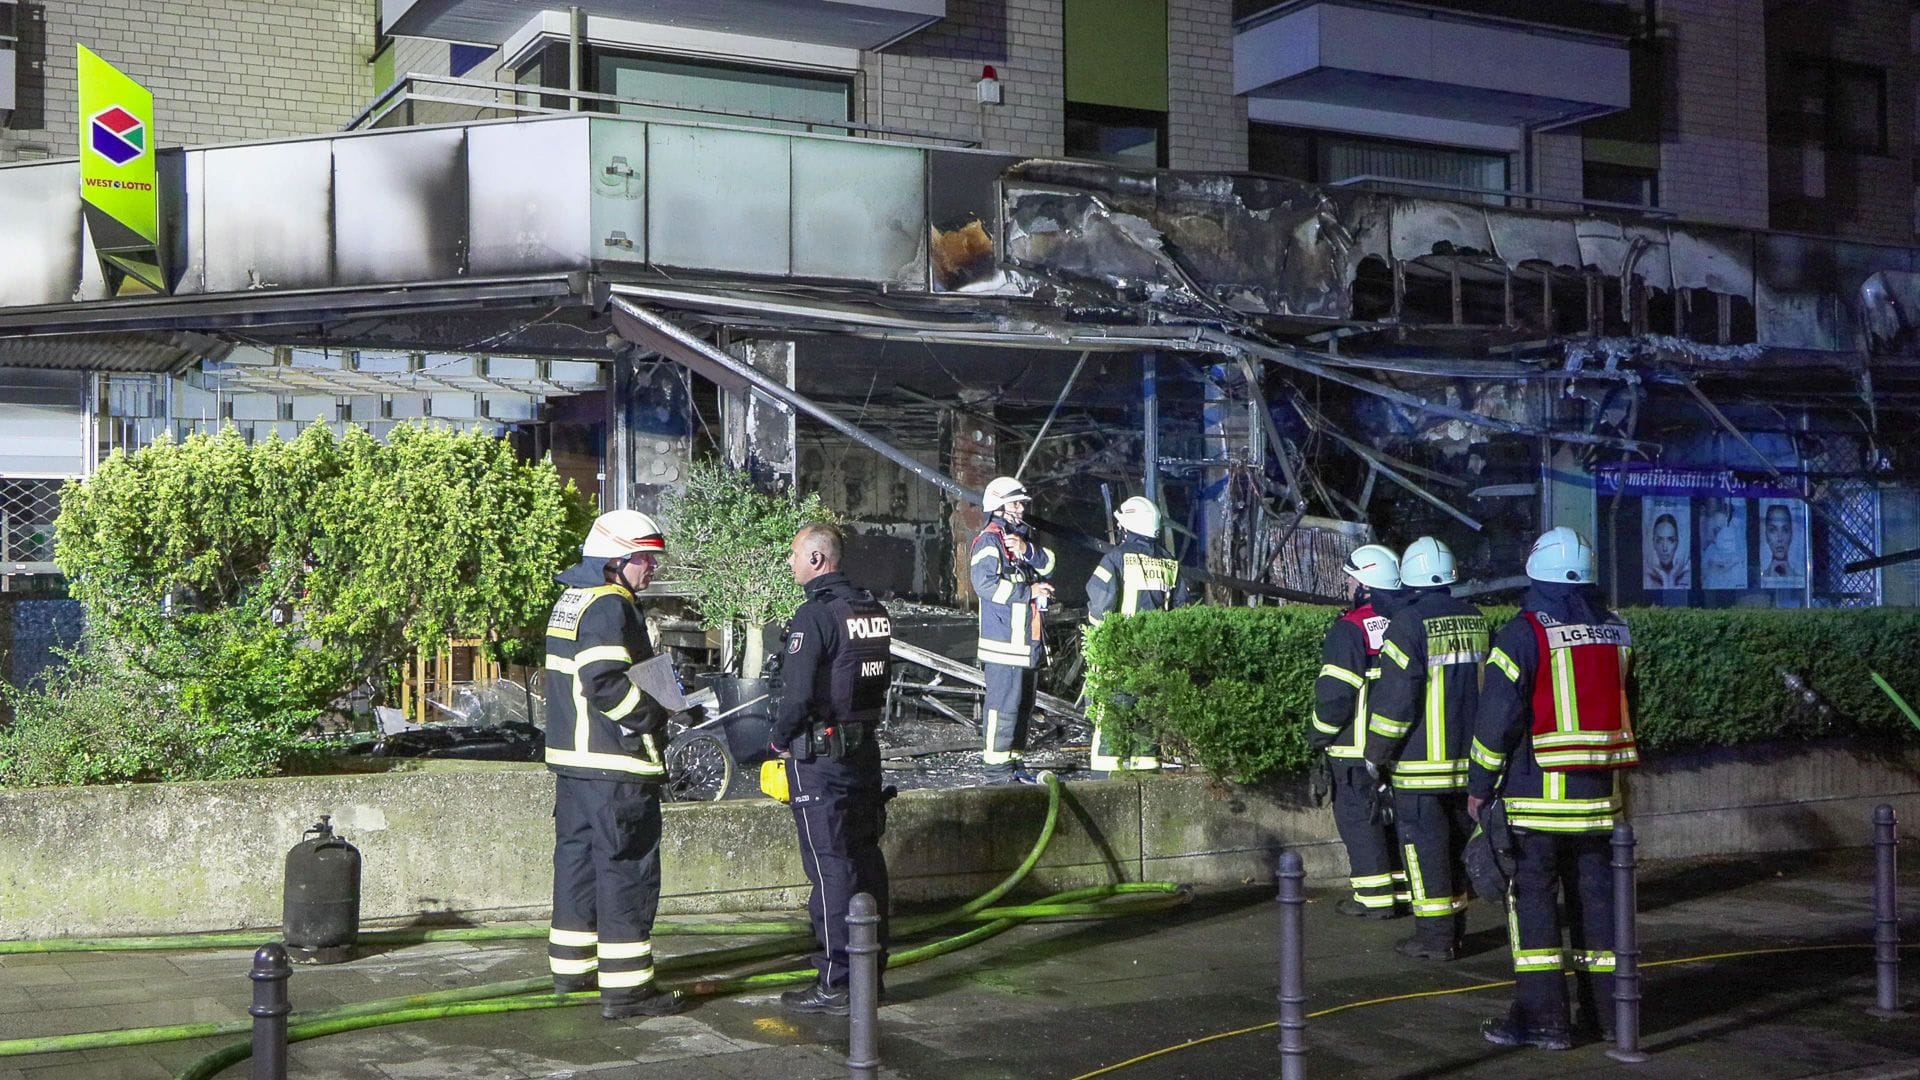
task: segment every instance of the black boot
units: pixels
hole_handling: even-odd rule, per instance
[[[1399,913],[1395,906],[1370,907],[1350,897],[1341,900],[1336,906],[1336,911],[1340,914],[1360,918],[1380,920],[1388,920],[1398,917]]]
[[[1525,1027],[1511,1012],[1507,1015],[1486,1019],[1481,1028],[1483,1039],[1495,1045],[1510,1047],[1529,1046],[1547,1050],[1568,1050],[1572,1048],[1572,1038],[1567,1030],[1536,1029]]]
[[[672,1015],[680,1011],[683,1003],[679,992],[663,991],[649,985],[642,988],[633,995],[610,999],[603,994],[601,1008],[602,1019],[613,1020],[624,1019],[638,1016],[655,1017]]]
[[[1417,934],[1396,944],[1395,951],[1401,955],[1415,959],[1448,962],[1456,960],[1458,956],[1458,948],[1454,943],[1437,940],[1426,940]]]
[[[793,1012],[846,1016],[850,1010],[849,993],[845,986],[836,990],[827,988],[816,981],[805,989],[785,992],[781,995],[782,1007]]]

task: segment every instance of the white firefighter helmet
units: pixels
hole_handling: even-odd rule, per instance
[[[1419,538],[1406,548],[1400,559],[1401,579],[1407,587],[1420,588],[1453,584],[1458,579],[1454,555],[1446,544],[1430,536]]]
[[[1526,576],[1537,581],[1546,582],[1591,584],[1595,581],[1596,559],[1592,545],[1575,528],[1559,526],[1547,531],[1535,541],[1525,565]]]
[[[1368,544],[1357,548],[1347,556],[1342,568],[1344,572],[1365,587],[1378,590],[1398,590],[1402,584],[1399,558],[1390,548],[1377,544]]]
[[[985,488],[983,499],[983,511],[989,514],[1002,510],[1009,504],[1019,502],[1030,502],[1031,498],[1024,484],[1012,477],[1002,476],[994,479]]]
[[[665,551],[664,536],[659,526],[650,516],[635,510],[621,509],[607,512],[596,518],[581,548],[582,555],[589,558],[614,559],[641,552],[661,553]]]
[[[1153,502],[1142,496],[1134,496],[1125,500],[1114,515],[1118,524],[1127,532],[1147,537],[1156,536],[1160,530],[1161,519],[1159,509]]]

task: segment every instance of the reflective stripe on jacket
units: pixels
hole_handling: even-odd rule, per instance
[[[1172,609],[1184,603],[1184,591],[1179,585],[1179,564],[1157,540],[1129,533],[1127,538],[1106,553],[1087,582],[1089,623],[1097,625],[1109,614],[1131,615],[1144,611]]]
[[[1467,751],[1489,639],[1486,621],[1478,609],[1441,588],[1416,590],[1408,604],[1393,614],[1381,651],[1381,675],[1372,694],[1365,759],[1389,767],[1395,789],[1439,793],[1464,791],[1467,779]]]
[[[997,517],[974,539],[970,559],[970,578],[979,603],[977,654],[979,662],[1026,668],[1039,667],[1044,653],[1041,613],[1034,608],[1032,585],[1046,581],[1057,565],[1053,551],[1030,541],[1027,559],[1016,559],[1007,552],[1004,523]]]
[[[557,578],[569,587],[556,603],[547,625],[545,669],[546,729],[545,761],[554,772],[587,779],[634,781],[664,777],[662,733],[657,730],[662,711],[627,678],[627,668],[654,655],[644,623],[631,593],[621,586],[603,584],[602,560],[587,560]],[[622,746],[622,735],[635,727],[656,729],[630,738],[639,748],[632,752]]]
[[[1322,663],[1315,685],[1315,709],[1307,739],[1310,748],[1324,749],[1330,757],[1356,759],[1364,757],[1371,686],[1380,678],[1380,652],[1390,620],[1369,602],[1344,614],[1330,627],[1323,645]]]

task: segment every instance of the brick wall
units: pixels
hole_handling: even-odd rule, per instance
[[[1584,193],[1584,149],[1582,135],[1575,129],[1539,133],[1534,136],[1534,189],[1541,194],[1567,198],[1580,198]],[[1538,208],[1555,212],[1570,212],[1576,209],[1575,205],[1563,203],[1541,203]],[[1515,162],[1513,187],[1524,187],[1526,178],[1519,175],[1519,162]]]
[[[375,0],[44,0],[46,54],[44,130],[0,129],[0,160],[77,154],[76,43],[84,43],[154,92],[156,133],[160,145],[201,144],[338,130],[370,97]]]
[[[1887,151],[1884,155],[1828,153],[1828,188],[1839,219],[1835,233],[1844,238],[1905,244],[1913,241],[1915,135],[1914,130],[1915,59],[1910,31],[1912,6],[1907,0],[1829,0],[1813,18],[1785,20],[1774,25],[1792,37],[1786,42],[1772,42],[1774,46],[1883,69],[1887,76]]]
[[[1232,93],[1233,48],[1230,0],[1168,0],[1169,85],[1169,164],[1176,169],[1243,171],[1247,168],[1247,100]]]
[[[1669,35],[1673,93],[1665,113],[1660,176],[1661,204],[1691,219],[1765,227],[1768,221],[1768,187],[1764,0],[1663,0],[1658,9],[1663,32]]]
[[[867,123],[946,134],[976,140],[986,147],[1022,155],[1059,156],[1064,146],[1063,0],[949,0],[946,19],[886,51],[867,55],[862,78],[862,117]],[[994,65],[1002,85],[1003,105],[980,105],[976,99],[976,85],[984,65]]]

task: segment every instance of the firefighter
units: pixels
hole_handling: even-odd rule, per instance
[[[1381,675],[1372,697],[1364,757],[1373,774],[1391,782],[1394,820],[1405,863],[1415,932],[1395,947],[1403,956],[1448,962],[1457,958],[1467,897],[1462,854],[1471,826],[1466,810],[1467,747],[1490,637],[1486,621],[1479,609],[1452,596],[1449,587],[1458,577],[1451,549],[1433,537],[1421,537],[1405,550],[1399,562],[1403,584],[1409,591],[1407,602],[1392,614],[1381,648]]]
[[[1639,763],[1631,719],[1632,638],[1625,622],[1602,606],[1595,591],[1595,555],[1590,543],[1572,528],[1555,527],[1536,540],[1524,569],[1532,582],[1518,614],[1499,631],[1488,658],[1470,753],[1468,811],[1478,821],[1493,817],[1490,803],[1504,811],[1515,863],[1508,893],[1509,927],[1517,997],[1508,1014],[1485,1021],[1482,1035],[1494,1045],[1569,1049],[1574,1033],[1611,1038],[1613,915],[1609,852],[1610,831],[1625,815],[1622,771]],[[1578,1014],[1571,1017],[1563,972],[1570,967],[1575,974]],[[1570,948],[1563,948],[1559,908],[1564,896]]]
[[[553,908],[548,950],[556,993],[599,990],[603,1018],[668,1015],[679,1008],[679,995],[654,987],[650,938],[661,886],[660,858],[661,812],[658,789],[665,772],[662,755],[668,712],[627,678],[628,669],[654,653],[634,596],[652,580],[666,543],[653,519],[632,509],[600,514],[582,546],[582,561],[556,578],[566,588],[551,613],[545,636],[546,763],[556,776]]]
[[[1024,517],[1032,499],[1021,482],[1011,477],[997,477],[985,487],[982,509],[988,514],[987,524],[973,541],[970,559],[970,580],[979,601],[978,658],[983,668],[985,687],[982,760],[989,783],[1035,783],[1035,779],[1022,765],[1027,729],[1035,702],[1037,670],[1044,656],[1043,618],[1055,590],[1049,579],[1057,563],[1053,552],[1034,541]]]
[[[839,570],[845,540],[839,530],[827,524],[808,524],[798,531],[790,547],[789,568],[807,597],[787,625],[782,667],[783,690],[773,723],[774,748],[786,761],[790,804],[798,832],[803,866],[813,887],[807,908],[819,950],[812,959],[818,975],[811,987],[782,993],[782,1005],[791,1011],[847,1015],[849,1006],[846,918],[852,896],[865,891],[874,898],[880,916],[881,968],[886,962],[888,874],[878,840],[885,827],[881,759],[877,735],[889,685],[890,621],[886,608]]]
[[[1091,625],[1099,625],[1108,614],[1131,615],[1141,611],[1173,609],[1187,603],[1187,590],[1180,580],[1178,563],[1159,540],[1160,514],[1157,505],[1142,496],[1128,498],[1113,516],[1126,537],[1103,557],[1085,586],[1089,600],[1088,617]],[[1102,776],[1118,771],[1152,771],[1160,769],[1157,747],[1146,746],[1123,758],[1105,744],[1102,719],[1097,710],[1089,710],[1094,722],[1089,769]]]
[[[1335,622],[1326,635],[1315,691],[1315,711],[1306,737],[1309,747],[1325,754],[1336,826],[1349,858],[1351,896],[1338,902],[1337,911],[1350,916],[1387,919],[1401,915],[1409,900],[1403,863],[1396,850],[1389,809],[1381,804],[1384,796],[1364,760],[1371,686],[1380,676],[1380,653],[1390,619],[1403,598],[1398,555],[1384,545],[1368,544],[1353,550],[1342,566],[1354,586],[1354,607]]]

